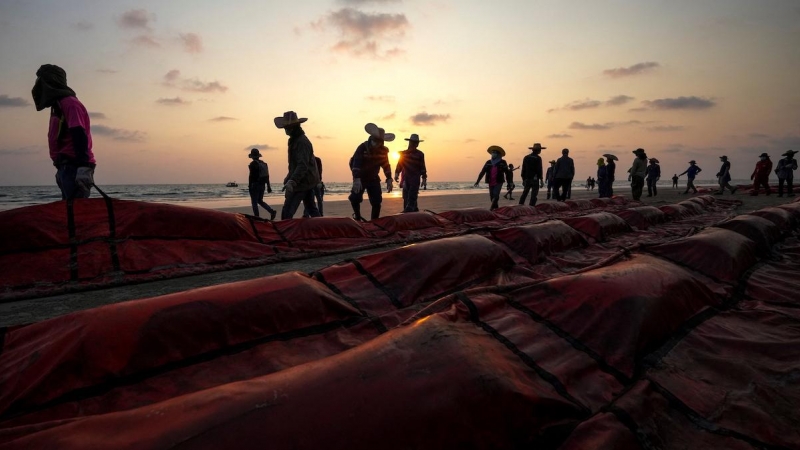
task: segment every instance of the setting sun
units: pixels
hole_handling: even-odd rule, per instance
[[[398,161],[400,156],[398,151],[390,151],[389,156],[391,164],[394,166],[396,165]]]

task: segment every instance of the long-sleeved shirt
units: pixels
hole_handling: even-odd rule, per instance
[[[540,156],[533,154],[529,154],[524,157],[523,160],[521,172],[521,177],[524,182],[531,182],[541,180],[543,179],[542,170],[542,161]]]
[[[646,174],[647,163],[647,159],[645,158],[636,157],[631,167],[630,172],[631,176],[636,176],[644,178]]]
[[[651,179],[655,179],[660,178],[661,172],[660,166],[657,164],[651,164],[647,166],[646,171],[646,178]]]
[[[608,161],[606,166],[607,168],[608,179],[613,182],[615,179],[615,171],[616,165],[613,159],[609,161]]]
[[[797,159],[789,158],[784,158],[778,161],[777,167],[775,171],[779,179],[789,180],[793,180],[793,171],[798,169]]]
[[[773,165],[771,160],[768,157],[767,159],[757,162],[756,166],[751,178],[758,179],[768,179],[770,173]]]
[[[288,151],[288,172],[287,181],[291,180],[296,183],[295,188],[296,191],[303,191],[308,190],[316,186],[320,181],[311,142],[304,133],[290,139]]]
[[[249,175],[248,180],[249,184],[260,182],[264,182],[269,189],[271,190],[268,167],[266,163],[262,161],[258,160],[252,160],[248,166],[249,170]],[[261,177],[260,163],[263,163],[266,167],[266,177],[264,178]]]
[[[358,146],[351,160],[351,170],[353,178],[360,178],[362,182],[373,181],[380,181],[380,171],[382,168],[386,179],[391,179],[391,168],[388,157],[388,149],[384,146],[376,148],[371,148],[369,140]]]
[[[687,178],[692,181],[696,176],[696,175],[702,171],[702,170],[699,166],[695,165],[691,165],[688,169],[679,175],[687,174]]]
[[[427,174],[424,156],[423,152],[417,149],[400,151],[400,156],[395,171],[395,178],[397,179],[402,172],[404,179],[427,178]]]

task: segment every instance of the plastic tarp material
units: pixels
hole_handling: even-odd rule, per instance
[[[694,214],[694,210],[690,210],[684,206],[680,204],[673,204],[669,205],[664,205],[657,208],[664,212],[668,219],[673,220],[677,220],[688,217]]]
[[[588,210],[593,208],[596,206],[588,199],[578,199],[576,200],[566,200],[565,202],[571,209],[576,210]]]
[[[781,229],[773,222],[758,216],[750,215],[740,215],[714,226],[736,232],[750,239],[756,243],[756,248],[759,253],[767,253],[771,247],[778,242],[781,236]]]
[[[762,217],[776,224],[782,231],[786,231],[796,226],[797,222],[792,214],[788,211],[786,209],[774,207],[769,207],[748,213],[751,215]]]
[[[630,226],[620,217],[611,213],[605,212],[599,212],[582,216],[565,218],[562,219],[565,223],[599,242],[605,241],[610,237],[616,234],[630,231]]]
[[[513,205],[511,206],[507,206],[501,207],[495,210],[494,209],[494,213],[509,218],[516,218],[525,216],[538,215],[542,215],[542,212],[536,208],[532,206],[526,205]]]
[[[582,235],[562,221],[554,220],[539,224],[517,227],[511,227],[493,231],[492,236],[516,253],[522,256],[531,263],[536,263],[542,260],[545,256],[570,249],[582,247],[586,247],[588,244]]]
[[[589,200],[595,207],[604,208],[615,205],[614,204],[614,202],[609,198],[593,198]]]
[[[614,214],[624,219],[630,226],[645,230],[652,226],[665,222],[667,218],[665,213],[656,207],[650,206],[642,206],[615,211]]]
[[[464,209],[442,212],[439,215],[456,224],[475,223],[490,222],[498,220],[498,217],[491,211],[480,208],[470,208],[468,209]]]
[[[543,203],[538,203],[535,208],[544,213],[548,213],[548,214],[560,212],[569,211],[570,207],[566,203],[560,202],[545,202]]]
[[[699,201],[694,201],[686,200],[678,203],[680,205],[687,209],[692,215],[699,215],[705,213],[705,208],[703,202]]]

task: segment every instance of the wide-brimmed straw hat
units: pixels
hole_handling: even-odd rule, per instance
[[[489,147],[488,146],[487,151],[488,153],[492,153],[494,151],[498,152],[503,158],[506,154],[505,150],[501,147],[496,145],[493,145]]]
[[[407,141],[420,143],[418,142],[425,142],[422,140],[420,140],[418,135],[416,134],[411,134],[410,137],[405,139]]]
[[[386,133],[384,129],[379,127],[373,123],[367,123],[365,126],[365,131],[372,137],[378,140],[386,142],[390,142],[395,139],[395,135],[392,133]]]
[[[542,150],[547,148],[548,147],[544,147],[539,143],[534,143],[532,147],[528,147],[528,149],[533,150]]]
[[[632,151],[632,153],[637,154],[641,154],[645,153],[645,150],[641,148],[637,148],[636,150]]]
[[[696,161],[695,160],[691,160],[687,163],[692,164],[696,164]]]
[[[283,116],[274,118],[274,123],[277,128],[285,128],[285,127],[303,123],[307,121],[307,118],[299,118],[296,112],[292,111],[288,111],[283,114]]]
[[[556,164],[556,161],[554,160],[549,161],[550,164]]]
[[[248,157],[252,158],[255,157],[260,157],[262,156],[260,152],[257,148],[252,148],[249,153]]]
[[[613,161],[617,161],[619,159],[615,155],[606,153],[608,154],[603,154],[603,157],[605,157]]]
[[[799,151],[789,150],[788,151],[782,154],[782,156],[792,156],[797,153]]]
[[[723,155],[719,157],[721,160],[726,160],[729,158],[725,155]]]
[[[660,163],[658,159],[656,158],[649,158],[649,161],[654,163],[658,164]]]
[[[769,157],[769,155],[765,152],[766,153],[762,153],[759,157]]]

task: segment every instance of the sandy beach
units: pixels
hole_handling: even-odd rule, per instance
[[[428,210],[437,213],[453,209],[480,208],[489,209],[491,204],[487,188],[477,188],[467,193],[457,193],[439,194],[433,191],[421,191],[418,203],[420,210]],[[743,193],[741,190],[732,195],[727,191],[718,198],[740,200],[744,204],[737,209],[737,213],[744,213],[766,207],[788,202],[793,198],[779,197],[775,194],[754,196]],[[694,194],[682,195],[684,185],[677,188],[659,188],[657,196],[652,197],[642,196],[641,200],[643,204],[657,206],[679,202],[691,198]],[[339,195],[336,200],[324,201],[324,216],[329,217],[352,217],[352,209],[348,200]],[[402,212],[403,202],[400,192],[396,190],[391,193],[383,193],[381,216],[397,214]],[[197,205],[228,212],[248,214],[253,214],[249,204],[243,202],[241,206],[215,208],[209,205]],[[572,192],[572,199],[598,198],[597,190],[588,191],[584,188],[575,187]],[[518,204],[522,190],[518,188],[513,191],[514,200],[507,200],[501,196],[499,206],[507,206]],[[369,217],[370,206],[366,194],[362,206],[362,216]],[[615,194],[631,198],[630,189],[615,188]],[[554,202],[546,199],[546,190],[539,190],[538,202]],[[281,205],[277,203],[278,199],[272,198],[266,200],[279,212]],[[294,217],[298,218],[302,216],[302,205]],[[698,186],[698,188],[716,190],[711,186]],[[261,217],[269,216],[262,208]],[[708,195],[702,192],[696,195]]]

